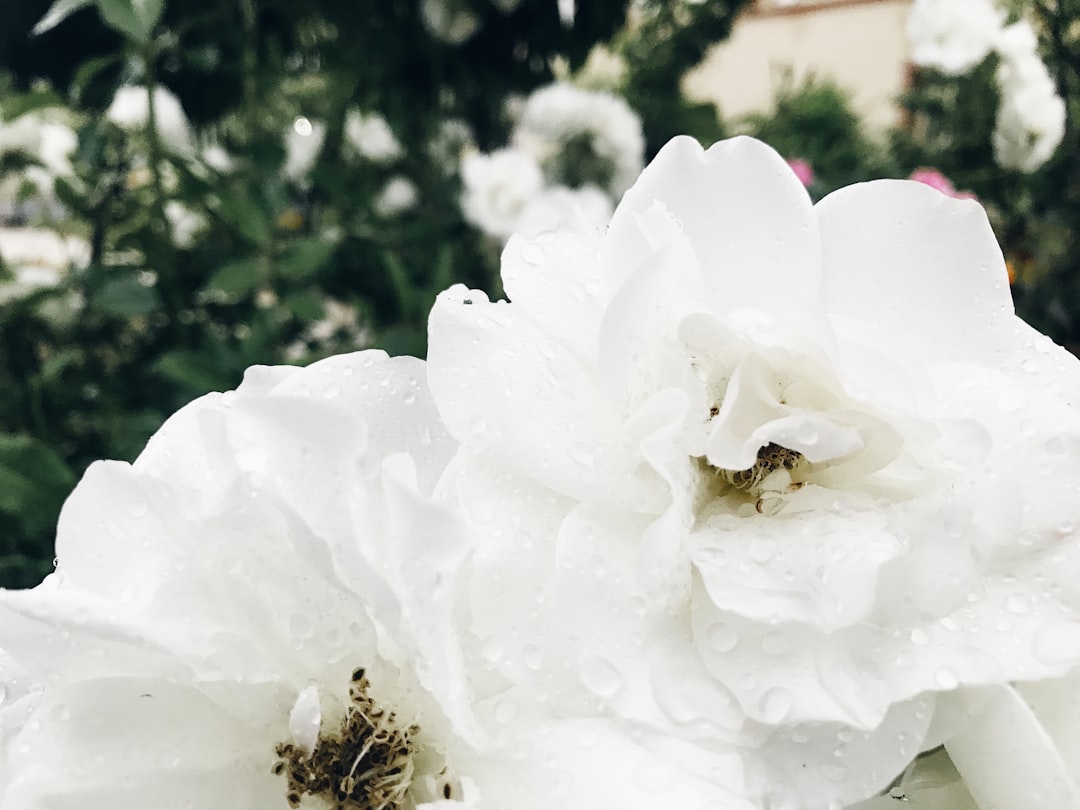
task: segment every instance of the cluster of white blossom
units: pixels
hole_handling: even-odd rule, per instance
[[[641,170],[645,145],[640,119],[621,98],[608,93],[581,89],[562,82],[539,89],[522,104],[510,146],[490,154],[470,153],[462,160],[461,174],[464,186],[462,206],[467,219],[486,233],[504,241],[516,233],[534,235],[573,224],[594,228],[606,226],[615,203]]]
[[[913,61],[918,65],[932,67],[950,75],[966,73],[993,52],[998,55],[999,63],[996,76],[1000,99],[992,140],[996,162],[1001,166],[1028,172],[1035,171],[1050,158],[1064,137],[1066,110],[1053,79],[1038,52],[1038,36],[1025,19],[1006,26],[1006,14],[991,0],[916,0],[910,9],[907,26]]]
[[[1064,137],[1066,112],[1065,103],[1059,95],[1054,81],[1038,53],[1038,41],[1035,32],[1024,19],[1002,30],[998,41],[999,65],[996,74],[1001,97],[993,138],[995,160],[1002,166],[1028,172],[1036,170],[1050,158]]]
[[[163,145],[174,152],[184,154],[192,151],[194,140],[190,124],[179,100],[171,91],[160,85],[155,87],[152,94],[142,85],[126,85],[118,89],[105,115],[106,119],[125,130],[135,132],[145,130],[150,119],[152,97],[155,130]]]
[[[49,229],[29,227],[12,228],[0,226],[0,264],[4,268],[0,273],[0,305],[30,294],[37,290],[57,286],[71,268],[86,268],[91,258],[90,246],[84,239],[71,235],[64,235]]]
[[[23,218],[38,219],[58,218],[62,213],[55,194],[55,183],[58,178],[73,179],[74,171],[71,161],[78,144],[78,137],[58,110],[43,110],[26,113],[10,120],[0,119],[0,158],[17,154],[29,163],[16,171],[7,173],[0,182],[0,219],[14,219]]]
[[[57,528],[57,570],[33,590],[1,592],[0,810],[167,808],[399,810],[722,808],[736,810],[1077,808],[1080,804],[1080,507],[1080,361],[1014,317],[1004,261],[981,206],[909,181],[876,181],[839,190],[813,205],[802,183],[775,151],[745,137],[703,148],[686,137],[670,142],[623,197],[606,231],[577,228],[510,240],[503,254],[504,302],[457,284],[440,295],[431,313],[427,361],[364,350],[300,368],[251,368],[237,391],[200,398],[170,419],[135,462],[94,464],[66,503]]]

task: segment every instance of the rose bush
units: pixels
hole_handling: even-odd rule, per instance
[[[818,808],[859,801],[884,788],[929,741],[936,695],[963,686],[1057,677],[1080,661],[1074,455],[1080,436],[1080,368],[1073,357],[1014,317],[1003,259],[981,207],[909,181],[882,181],[848,187],[812,206],[803,185],[774,151],[750,139],[733,139],[705,151],[689,138],[671,141],[624,197],[605,236],[562,234],[510,241],[503,256],[504,303],[458,285],[441,296],[431,314],[428,375],[441,416],[460,445],[442,486],[484,532],[470,567],[471,577],[492,587],[469,589],[481,651],[503,678],[549,700],[569,700],[653,731],[677,734],[703,748],[739,746],[746,793],[772,808]]]

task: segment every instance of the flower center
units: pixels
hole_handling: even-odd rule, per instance
[[[299,807],[304,794],[321,799],[334,810],[397,810],[405,805],[405,794],[413,783],[416,725],[403,725],[393,712],[387,712],[375,704],[369,694],[369,683],[362,668],[354,671],[349,690],[350,704],[340,725],[330,731],[320,730],[314,750],[309,753],[296,743],[279,743],[276,748],[277,759],[272,773],[286,776],[288,784],[287,799],[291,807]]]
[[[737,497],[749,499],[758,513],[772,515],[780,511],[784,505],[783,495],[801,489],[805,482],[801,478],[800,473],[805,474],[810,464],[802,453],[771,442],[759,448],[754,465],[746,469],[732,470],[716,468],[706,464],[716,477],[724,484],[729,493],[732,489]]]

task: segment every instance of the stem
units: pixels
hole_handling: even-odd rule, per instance
[[[152,223],[154,228],[169,245],[169,249],[157,251],[154,257],[158,278],[158,285],[168,318],[168,331],[175,333],[181,328],[179,315],[183,307],[183,293],[177,276],[169,231],[169,225],[165,212],[165,192],[161,171],[163,148],[157,124],[157,114],[154,91],[156,86],[155,67],[155,54],[152,42],[147,42],[141,50],[145,65],[144,82],[148,98],[147,135],[149,147],[149,165],[153,190]]]

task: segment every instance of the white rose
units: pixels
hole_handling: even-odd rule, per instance
[[[996,163],[1004,167],[1029,172],[1035,171],[1050,158],[1064,137],[1066,110],[1065,105],[1047,68],[1038,54],[1036,34],[1026,21],[1021,21],[1005,29],[997,45],[1002,59],[997,72],[1000,101],[992,139]]]
[[[376,113],[365,114],[354,108],[347,113],[344,126],[345,141],[359,156],[378,163],[388,162],[399,158],[405,153],[385,118]]]
[[[527,153],[514,149],[502,149],[490,154],[472,153],[467,155],[461,163],[461,175],[464,188],[461,203],[465,218],[489,235],[504,239],[513,234],[525,206],[543,188],[543,175],[537,162]]]
[[[461,573],[476,539],[458,514],[429,494],[455,446],[439,422],[423,380],[424,362],[371,351],[327,359],[308,368],[252,368],[237,392],[206,395],[171,417],[134,463],[95,463],[63,507],[57,538],[58,570],[32,591],[0,591],[0,670],[6,689],[0,728],[0,809],[231,808],[246,810],[328,807],[443,810],[512,806],[523,810],[682,807],[708,803],[734,810],[754,810],[703,772],[702,758],[624,728],[615,719],[563,704],[559,713],[492,676],[486,661],[461,656]]]
[[[387,218],[397,216],[415,207],[419,199],[419,192],[415,184],[408,178],[400,175],[396,175],[388,180],[374,200],[374,209],[378,215]]]
[[[579,185],[548,166],[557,167],[559,156],[572,141],[577,149],[586,141],[590,155],[573,154],[570,169],[582,172],[585,165],[596,166],[597,176],[584,178],[586,182],[603,185],[610,195],[617,199],[634,181],[642,169],[645,143],[640,118],[621,97],[608,92],[587,90],[564,83],[556,83],[539,89],[530,95],[524,104],[513,136],[516,146],[531,152],[545,167],[552,184]]]
[[[995,45],[1004,24],[1005,15],[992,0],[915,0],[910,9],[906,29],[911,49],[911,59],[916,65],[932,67],[950,75],[964,74],[984,59]]]
[[[604,237],[513,238],[503,253],[503,285],[511,302],[489,303],[483,293],[456,286],[439,297],[430,319],[429,378],[442,416],[461,446],[445,485],[489,536],[472,563],[473,576],[500,586],[473,595],[473,623],[504,677],[551,696],[576,693],[644,726],[742,747],[749,787],[772,808],[817,808],[863,799],[881,790],[924,745],[936,693],[962,686],[1058,676],[1078,661],[1080,622],[1074,611],[1080,563],[1074,455],[1080,443],[1080,371],[1076,359],[1014,317],[1003,259],[981,207],[909,181],[883,181],[851,186],[812,206],[803,185],[775,152],[749,138],[722,142],[705,152],[690,138],[671,141],[622,200]]]
[[[183,152],[190,150],[193,140],[190,124],[177,97],[160,84],[153,89],[154,113],[157,133],[165,145],[174,151]],[[107,120],[126,130],[138,130],[146,128],[149,118],[149,102],[150,96],[145,87],[128,85],[118,89],[105,115]]]
[[[307,184],[310,180],[309,176],[317,161],[326,137],[326,126],[324,122],[317,120],[312,121],[304,117],[297,117],[285,133],[285,145],[286,153],[283,171],[288,178],[300,184]]]

